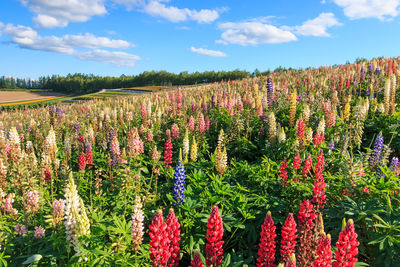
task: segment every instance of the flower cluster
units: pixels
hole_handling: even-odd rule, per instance
[[[132,230],[131,231],[133,246],[132,246],[134,251],[139,250],[142,243],[144,231],[143,221],[144,219],[144,214],[142,210],[142,204],[139,196],[136,196],[135,203],[133,207],[132,221],[131,226]]]
[[[222,219],[219,213],[218,206],[213,206],[210,216],[207,223],[207,234],[206,239],[207,241],[205,250],[206,256],[206,260],[207,266],[220,266],[222,261],[223,250],[222,246],[224,242],[222,239],[223,235],[223,226]]]
[[[276,237],[276,227],[273,220],[271,216],[271,212],[268,211],[263,224],[262,224],[261,228],[259,248],[258,252],[257,267],[271,267],[275,266],[274,261],[275,263],[276,243],[275,239]]]
[[[185,195],[185,186],[184,188],[185,180],[185,171],[183,163],[179,160],[177,165],[176,166],[173,181],[174,179],[173,192],[173,199],[175,200],[175,204],[178,204],[184,201]]]

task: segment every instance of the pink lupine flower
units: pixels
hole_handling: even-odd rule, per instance
[[[35,226],[34,235],[35,238],[41,238],[45,236],[45,229],[41,226]]]

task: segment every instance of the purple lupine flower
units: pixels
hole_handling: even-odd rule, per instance
[[[333,140],[331,140],[328,145],[328,147],[330,150],[334,150],[335,146],[335,144]]]
[[[268,108],[271,108],[273,100],[273,91],[274,91],[272,78],[269,77],[267,80],[267,98]]]
[[[375,140],[374,145],[373,151],[369,161],[369,164],[370,168],[374,168],[378,163],[380,159],[384,142],[384,139],[381,133],[379,133]]]
[[[373,66],[374,65],[370,64],[368,66],[368,73],[370,73],[370,75],[373,71]]]
[[[223,92],[223,96],[222,96],[224,99],[227,95],[227,91],[226,88]]]
[[[391,161],[390,167],[394,168],[398,168],[399,164],[399,160],[398,157],[393,157]]]
[[[215,108],[215,94],[213,94],[211,100],[211,108]]]
[[[78,122],[77,121],[74,125],[74,131],[76,134],[80,133],[81,127],[80,123]]]
[[[362,67],[360,71],[360,80],[362,81],[364,78],[366,73],[363,67]]]
[[[176,166],[173,181],[174,179],[173,194],[173,198],[175,201],[175,205],[180,203],[184,201],[185,193],[185,186],[184,188],[185,180],[185,171],[184,166],[180,160],[179,160],[177,165]]]
[[[55,116],[59,118],[62,117],[63,112],[62,111],[60,107],[57,107],[55,112]]]

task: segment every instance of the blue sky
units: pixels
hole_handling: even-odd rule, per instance
[[[36,78],[43,75],[77,73],[117,76],[124,74],[130,75],[152,70],[165,70],[169,72],[242,69],[247,71],[274,69],[279,66],[297,68],[302,67],[340,64],[354,60],[358,57],[399,56],[400,26],[399,20],[400,0],[325,0],[313,1],[283,0],[279,1],[257,0],[220,0],[216,1],[160,0],[0,0],[0,75]]]

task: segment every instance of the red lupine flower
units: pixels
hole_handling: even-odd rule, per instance
[[[149,244],[150,244],[150,257],[153,263],[153,266],[166,266],[167,263],[170,257],[170,251],[169,249],[170,241],[168,233],[167,224],[164,222],[162,212],[159,210],[153,219],[152,222],[149,226],[150,232],[149,230],[149,235],[151,240]]]
[[[302,171],[303,178],[307,178],[306,177],[310,171],[312,166],[312,159],[311,154],[308,154],[308,156],[306,160],[305,159],[305,163]]]
[[[86,162],[87,164],[91,164],[93,163],[93,159],[92,152],[91,148],[88,148],[87,151],[86,158]]]
[[[300,210],[298,215],[299,231],[299,241],[297,257],[297,261],[300,266],[311,266],[313,261],[313,249],[314,251],[313,235],[314,221],[316,217],[313,207],[309,200],[307,200],[300,204]]]
[[[325,189],[327,185],[324,181],[322,176],[322,180],[321,181],[317,181],[314,183],[313,192],[313,196],[312,203],[316,204],[317,206],[317,210],[322,209],[323,209],[326,202],[326,200]]]
[[[288,179],[287,170],[287,165],[288,167],[286,159],[286,157],[282,163],[281,163],[279,171],[281,179],[281,182],[283,186],[286,186],[287,184],[287,177]]]
[[[301,166],[301,160],[299,154],[299,152],[297,152],[297,153],[293,160],[293,167],[297,170],[299,170]]]
[[[315,174],[317,181],[323,181],[323,175],[324,159],[324,155],[322,150],[321,150],[317,158],[317,161],[315,169]]]
[[[191,262],[191,267],[202,267],[204,266],[199,252],[194,252],[193,259]]]
[[[282,239],[281,242],[280,253],[282,258],[282,262],[286,263],[288,260],[291,254],[295,252],[296,239],[297,235],[296,234],[297,230],[296,227],[296,223],[295,221],[292,213],[289,213],[289,214],[282,229],[281,235]]]
[[[300,144],[303,144],[305,136],[305,125],[303,120],[301,118],[298,122],[297,132],[297,136],[299,140]]]
[[[49,168],[47,167],[45,167],[44,172],[44,177],[45,181],[50,181],[52,179],[52,175]]]
[[[225,241],[222,241],[223,233],[223,226],[222,219],[219,213],[218,206],[213,206],[207,225],[207,232],[206,241],[207,241],[205,250],[206,256],[206,265],[215,267],[221,265],[222,260],[223,250],[222,246]]]
[[[175,215],[174,211],[172,208],[169,210],[169,214],[166,219],[166,223],[168,228],[168,232],[170,241],[169,250],[171,255],[169,261],[168,266],[179,266],[180,255],[180,244],[179,242],[181,238],[180,237],[180,225],[176,216]]]
[[[83,144],[85,144],[85,140],[83,135],[81,135],[78,137],[78,141]]]
[[[207,131],[208,133],[210,126],[210,119],[207,117],[205,117],[205,131]]]
[[[360,243],[357,240],[357,235],[355,231],[353,219],[349,219],[343,231],[339,234],[339,238],[336,244],[337,248],[335,252],[336,260],[333,264],[333,267],[348,267],[353,266],[358,260],[356,257],[358,253],[358,247]]]
[[[364,187],[363,189],[363,193],[364,192],[368,194],[370,193],[369,188],[368,187]]]
[[[323,133],[320,134],[316,133],[313,139],[313,143],[315,147],[319,146],[321,143],[325,141],[325,138]]]
[[[78,161],[78,166],[80,170],[85,170],[86,166],[86,158],[84,154],[83,153],[79,156]]]
[[[332,257],[331,244],[331,239],[330,234],[326,235],[323,233],[319,238],[319,243],[317,247],[316,253],[316,257],[314,261],[314,267],[331,267],[332,265],[331,261]]]
[[[276,227],[273,220],[271,216],[271,212],[269,210],[266,216],[264,222],[261,227],[260,240],[259,248],[258,252],[257,267],[274,267],[276,248],[276,240],[275,242],[276,234]]]
[[[164,150],[164,168],[169,168],[172,163],[172,150],[173,146],[171,140],[171,136],[168,131],[167,138],[167,139],[165,143]]]

